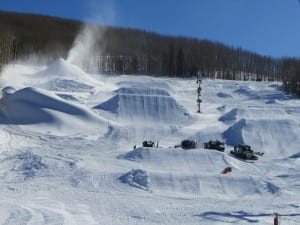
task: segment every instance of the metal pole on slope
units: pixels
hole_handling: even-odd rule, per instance
[[[281,223],[280,218],[280,217],[278,213],[275,213],[274,218],[274,225],[280,225],[280,221]]]
[[[201,86],[202,81],[200,75],[199,77],[199,72],[197,75],[197,82],[196,82],[198,85],[197,91],[198,95],[197,102],[198,108],[197,113],[201,113],[200,106],[200,105],[202,101],[200,98],[202,89]]]

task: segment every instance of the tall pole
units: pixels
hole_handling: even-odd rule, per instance
[[[200,75],[199,77],[199,72],[197,76],[197,81],[196,83],[198,84],[197,93],[198,94],[197,103],[198,108],[197,113],[201,113],[201,109],[200,105],[202,101],[200,98],[202,89],[201,87],[202,81]]]

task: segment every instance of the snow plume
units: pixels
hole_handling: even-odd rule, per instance
[[[76,65],[87,71],[96,71],[97,69],[97,57],[101,56],[101,44],[100,42],[102,38],[105,31],[106,30],[102,27],[95,25],[90,24],[86,24],[80,32],[76,38],[72,47],[68,54],[67,61],[68,62]]]
[[[111,0],[102,1],[101,3],[93,0],[86,1],[86,5],[87,9],[89,15],[85,18],[89,21],[92,21],[92,23],[86,23],[81,30],[77,36],[70,51],[68,52],[67,62],[74,64],[80,67],[84,70],[91,72],[97,72],[99,69],[99,62],[102,51],[103,39],[106,30],[104,26],[98,24],[109,24],[113,23],[115,15],[115,11]]]

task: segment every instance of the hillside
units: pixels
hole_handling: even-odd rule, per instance
[[[95,29],[95,36],[101,37],[95,41],[94,51],[90,55],[89,64],[92,60],[97,66],[97,70],[109,72],[122,73],[142,73],[158,75],[167,74],[175,76],[182,76],[193,75],[200,71],[214,77],[216,73],[220,78],[240,79],[243,73],[248,74],[255,73],[261,79],[278,79],[279,68],[278,62],[270,57],[262,56],[239,48],[235,48],[219,43],[206,40],[201,40],[184,37],[179,37],[165,36],[141,30],[102,26],[97,25]],[[2,43],[4,43],[9,49],[2,58],[2,64],[11,59],[27,56],[33,54],[46,58],[48,62],[58,57],[66,58],[76,36],[84,25],[82,22],[46,16],[5,12],[0,12],[0,26]],[[104,68],[103,64],[112,64]]]
[[[206,225],[229,224],[244,225],[254,224],[267,225],[272,224],[274,212],[280,213],[282,224],[300,224],[299,206],[300,164],[299,158],[300,100],[282,92],[278,82],[232,81],[202,79],[202,114],[196,113],[196,95],[197,85],[194,78],[177,78],[93,73],[88,73],[63,59],[57,59],[47,66],[35,66],[17,62],[6,67],[1,75],[4,87],[0,104],[0,139],[1,143],[0,160],[0,187],[1,193],[0,224],[138,224],[197,224]],[[250,144],[254,151],[265,152],[257,161],[242,160],[233,156],[230,152],[236,144]],[[224,152],[204,149],[202,144],[210,140],[224,140],[226,148]],[[195,140],[199,146],[195,149],[185,150],[177,146],[185,139]],[[141,146],[144,140],[152,140],[159,146],[154,148]],[[226,167],[231,167],[231,173],[221,174]]]
[[[296,58],[286,58],[278,59],[261,55],[245,50],[240,47],[232,47],[216,42],[186,37],[177,37],[162,35],[146,31],[128,28],[123,28],[92,24],[88,24],[78,21],[39,15],[25,14],[0,11],[0,68],[12,60],[21,59],[29,60],[39,63],[47,64],[60,57],[66,59],[71,56],[78,61],[73,62],[86,71],[93,72],[100,72],[120,74],[145,74],[158,76],[165,75],[176,77],[190,77],[199,73],[206,77],[236,80],[271,80],[282,81],[284,90],[300,96],[300,60]],[[79,42],[84,45],[85,52],[79,61],[71,50]]]

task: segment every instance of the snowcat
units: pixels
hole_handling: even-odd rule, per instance
[[[234,146],[234,150],[229,152],[232,154],[232,155],[238,158],[246,160],[257,160],[258,158],[253,150],[250,149],[252,148],[248,145],[243,144],[239,144],[239,145]]]
[[[213,149],[224,152],[225,148],[225,143],[217,140],[213,141],[214,140],[211,140],[205,143],[204,144],[204,148],[207,149]]]
[[[191,149],[195,149],[197,146],[196,142],[191,140],[183,140],[181,143],[181,147],[186,150]]]
[[[155,145],[156,144],[152,141],[145,141],[147,140],[143,141],[143,147],[154,147]]]

